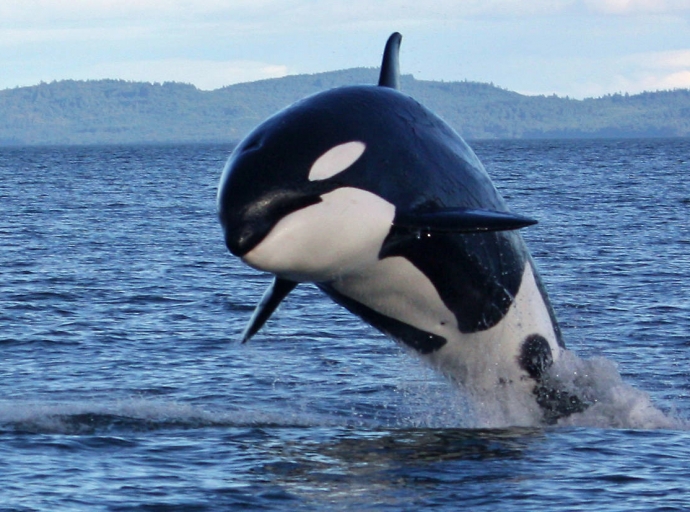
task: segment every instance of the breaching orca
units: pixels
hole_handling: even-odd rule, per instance
[[[475,154],[459,135],[436,115],[399,90],[399,49],[402,35],[394,33],[386,44],[378,86],[341,87],[310,96],[278,112],[253,130],[232,152],[223,171],[218,190],[218,211],[228,249],[250,266],[276,275],[243,333],[243,342],[255,334],[294,287],[301,282],[312,282],[334,300],[381,331],[410,348],[484,401],[495,400],[521,413],[507,415],[508,421],[523,422],[524,411],[547,424],[586,407],[582,400],[550,385],[545,373],[564,348],[559,328],[534,264],[518,229],[537,222],[510,212]]]

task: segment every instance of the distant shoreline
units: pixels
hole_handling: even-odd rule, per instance
[[[156,84],[115,80],[81,81],[68,80],[0,91],[0,147],[32,146],[207,143],[212,144],[233,144],[269,115],[304,96],[337,86],[376,83],[377,71],[368,67],[309,75],[297,75],[234,85],[213,91],[202,91],[189,84],[173,83]],[[441,116],[467,140],[500,139],[544,139],[667,138],[690,137],[690,90],[659,91],[630,95],[615,94],[598,98],[578,100],[553,96],[526,96],[485,83],[420,81],[407,74],[402,79],[402,90]]]
[[[45,149],[77,149],[127,147],[155,147],[214,146],[225,147],[230,152],[241,140],[234,141],[199,141],[195,142],[183,141],[179,142],[173,141],[151,142],[111,142],[42,144],[6,143],[0,140],[0,149],[34,149],[38,150]],[[531,138],[486,138],[464,139],[471,145],[495,142],[532,142],[537,143],[577,141],[585,142],[590,141],[608,142],[625,141],[647,141],[651,140],[662,141],[666,140],[670,141],[690,139],[690,136],[641,136],[639,137],[575,137]]]

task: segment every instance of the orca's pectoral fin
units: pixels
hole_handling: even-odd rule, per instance
[[[241,342],[244,343],[257,333],[274,312],[285,297],[296,287],[298,283],[276,277],[264,293],[260,301],[257,305],[247,325],[242,334]]]
[[[395,32],[388,39],[384,50],[378,86],[392,88],[398,90],[400,89],[400,78],[399,53],[402,37],[401,33]]]
[[[395,227],[419,232],[434,233],[471,233],[513,230],[536,224],[536,220],[506,212],[488,210],[461,208],[444,208],[426,212],[396,212],[393,223]]]

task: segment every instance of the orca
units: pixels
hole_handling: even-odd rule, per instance
[[[552,386],[546,372],[565,348],[558,323],[532,258],[519,231],[537,221],[510,211],[474,152],[446,122],[400,90],[399,50],[402,36],[394,32],[386,42],[378,85],[345,86],[314,94],[283,109],[259,125],[234,148],[222,172],[217,195],[218,214],[228,250],[250,266],[275,275],[242,335],[243,343],[256,334],[287,295],[300,283],[313,283],[337,303],[420,356],[485,402],[492,400],[519,410],[509,421],[523,422],[524,412],[550,425],[560,418],[585,409],[587,404],[575,395]]]

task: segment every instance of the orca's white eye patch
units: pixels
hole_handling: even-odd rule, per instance
[[[311,181],[321,180],[329,178],[347,169],[355,162],[359,159],[366,149],[366,145],[362,142],[358,141],[352,141],[335,146],[330,149],[318,158],[311,167],[308,178]]]

